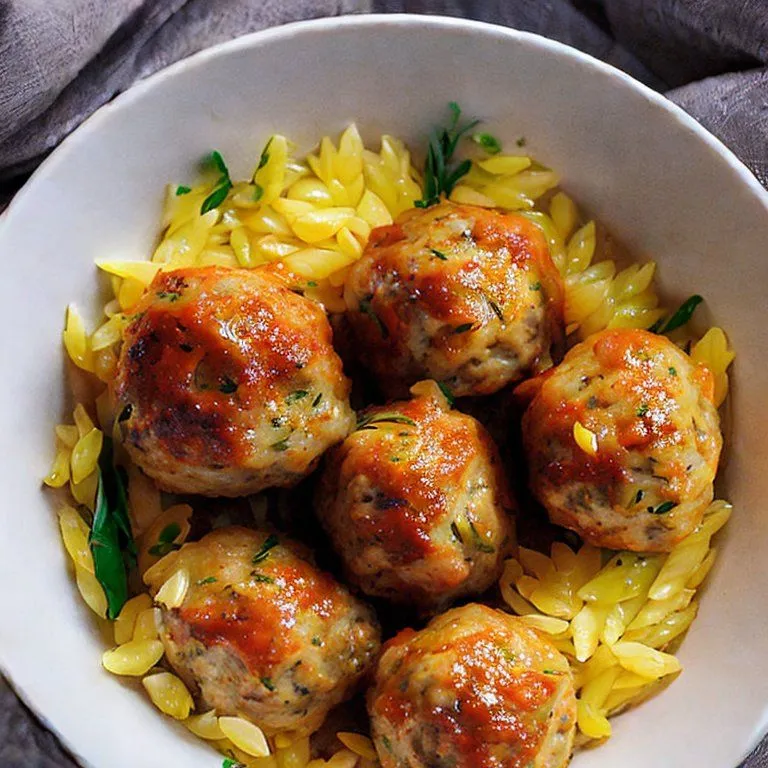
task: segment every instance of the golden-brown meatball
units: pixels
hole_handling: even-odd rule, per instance
[[[367,410],[361,416],[356,430],[328,454],[317,495],[318,513],[346,567],[348,579],[368,594],[433,610],[458,597],[482,592],[497,580],[506,555],[513,544],[512,502],[495,445],[483,427],[473,418],[450,408],[434,381],[414,385],[414,399]]]
[[[378,664],[374,689],[369,691],[368,704],[374,742],[383,768],[561,768],[568,763],[574,736],[576,707],[573,683],[567,660],[552,644],[518,618],[481,605],[473,604],[448,611],[435,619],[422,631],[405,630],[387,644]]]
[[[125,336],[114,387],[122,433],[131,458],[165,490],[216,496],[239,496],[271,486],[290,486],[310,472],[326,448],[343,438],[355,423],[348,401],[349,385],[332,345],[331,328],[321,307],[291,290],[286,281],[272,269],[247,270],[203,266],[159,273],[138,305]]]
[[[196,696],[200,708],[215,708],[219,715],[239,715],[248,718],[270,733],[289,730],[308,734],[319,726],[330,709],[349,696],[379,650],[379,629],[372,611],[309,561],[303,547],[282,537],[237,527],[219,529],[163,559],[144,576],[153,594],[175,573],[183,568],[189,576],[189,588],[180,606],[162,611],[162,637],[168,661]]]
[[[411,384],[426,377],[441,381],[457,396],[489,394],[538,370],[549,359],[551,345],[562,336],[562,282],[549,254],[547,243],[539,228],[523,216],[448,202],[423,210],[415,209],[402,214],[393,225],[374,230],[362,258],[352,267],[345,288],[348,317],[357,340],[360,360],[373,371],[388,396],[402,397]]]
[[[722,442],[717,411],[713,403],[713,378],[707,367],[695,366],[687,355],[668,339],[642,330],[618,329],[599,332],[573,348],[561,365],[536,380],[521,385],[518,390],[537,392],[523,417],[524,440],[529,461],[531,489],[555,523],[570,528],[594,545],[636,551],[667,551],[695,528],[711,498]]]

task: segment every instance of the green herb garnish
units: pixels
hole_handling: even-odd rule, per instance
[[[517,147],[522,147],[526,145],[527,141],[525,137],[519,137],[516,142]]]
[[[288,437],[278,441],[270,445],[270,449],[271,448],[276,451],[281,452],[288,450],[289,447],[288,442]]]
[[[269,691],[275,691],[275,686],[270,677],[261,677],[260,679],[262,683]]]
[[[178,185],[175,191],[175,196],[180,196],[188,194],[192,191],[190,187],[183,185]]]
[[[501,322],[504,323],[505,319],[502,311],[498,304],[492,299],[486,296],[486,300],[493,311]]]
[[[489,554],[495,552],[495,548],[484,540],[476,529],[473,522],[469,520],[469,526],[473,536],[473,542],[477,550]]]
[[[447,257],[444,253],[439,250],[432,248],[430,248],[431,253],[437,258],[441,260],[446,261],[449,259]]]
[[[459,543],[463,544],[464,542],[458,527],[455,521],[450,524],[450,529],[453,535]]]
[[[89,546],[93,556],[95,576],[104,590],[107,600],[107,618],[115,619],[128,598],[128,572],[135,563],[137,552],[130,525],[125,482],[120,470],[114,465],[112,440],[105,436],[98,466],[98,482],[95,509],[92,528],[89,537]]]
[[[252,564],[257,564],[263,562],[268,557],[270,550],[277,546],[279,544],[279,540],[277,536],[273,534],[270,534],[263,543],[261,547],[252,559]]]
[[[443,382],[437,381],[437,385],[446,399],[450,407],[454,407],[453,406],[455,402],[455,398],[449,387]]]
[[[274,583],[275,579],[267,575],[258,573],[253,573],[252,577],[255,582],[262,583]]]
[[[677,376],[677,371],[675,367],[669,367],[668,370],[669,374],[674,377]]]
[[[374,424],[383,423],[403,424],[414,427],[417,425],[412,419],[397,413],[370,413],[359,418],[356,427],[356,431],[361,430],[375,428]]]
[[[170,552],[180,548],[180,545],[174,542],[181,532],[180,526],[174,522],[166,526],[159,534],[157,543],[148,549],[148,553],[154,556],[162,557]]]
[[[216,208],[225,200],[233,185],[229,173],[229,171],[221,155],[218,151],[213,151],[206,160],[205,164],[219,171],[220,175],[215,184],[214,190],[206,197],[201,206],[201,214],[203,215]]]
[[[467,332],[471,330],[474,326],[474,322],[470,322],[468,323],[464,323],[457,326],[453,329],[453,334],[459,334]]]
[[[316,408],[322,400],[323,394],[321,391],[316,397],[313,402],[312,404],[312,408]]]
[[[225,758],[222,764],[222,768],[246,768],[245,764],[235,760],[229,758]]]
[[[483,148],[483,150],[492,155],[497,154],[502,150],[502,146],[498,139],[491,134],[484,132],[475,132],[471,137],[474,142]]]
[[[285,399],[286,404],[291,404],[296,402],[306,397],[310,393],[306,390],[296,390],[288,395]]]
[[[196,585],[199,586],[211,584],[217,582],[217,578],[213,576],[209,576],[196,581]]]
[[[390,739],[385,735],[382,735],[381,740],[383,745],[387,751],[392,752],[392,747]]]
[[[256,171],[262,169],[268,162],[270,157],[269,150],[272,141],[272,137],[270,137],[265,146],[260,156],[260,159]]]
[[[633,505],[635,505],[639,503],[643,498],[645,494],[644,490],[640,489],[639,489],[636,494],[633,501]]]
[[[177,300],[181,297],[181,293],[172,291],[161,291],[156,294],[158,298],[163,299],[167,299],[171,302],[175,302]]]
[[[389,337],[389,331],[381,319],[371,307],[370,298],[366,299],[362,299],[359,304],[360,312],[369,316],[377,326],[383,338],[386,339]]]
[[[537,281],[529,285],[530,290],[535,291],[540,291],[542,286],[540,281]]]
[[[695,294],[682,303],[680,307],[666,320],[661,319],[648,328],[649,331],[659,334],[666,334],[686,324],[690,319],[698,305],[703,301],[703,297]]]
[[[414,202],[415,207],[426,208],[438,203],[441,195],[449,196],[453,188],[460,178],[467,174],[471,167],[471,162],[467,159],[455,165],[451,163],[460,138],[480,122],[474,119],[460,128],[461,109],[456,102],[450,102],[451,117],[448,127],[433,130],[430,135],[427,155],[424,170],[424,198]]]
[[[319,636],[312,636],[311,641],[312,645],[317,646],[317,647],[322,646],[322,642]]]
[[[643,417],[650,411],[648,404],[641,404],[636,411],[636,415],[639,419]]]
[[[667,501],[660,504],[655,508],[651,506],[648,507],[647,510],[650,514],[658,515],[667,513],[674,508],[677,504],[671,501]]]
[[[253,201],[256,202],[260,201],[263,196],[264,191],[263,187],[259,184],[254,182],[253,187],[254,187],[252,197]]]

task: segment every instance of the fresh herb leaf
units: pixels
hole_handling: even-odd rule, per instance
[[[196,585],[200,586],[210,584],[217,582],[217,578],[213,576],[209,576],[196,581]]]
[[[454,407],[453,406],[455,402],[455,398],[449,387],[443,382],[438,381],[437,385],[446,399],[450,407]]]
[[[668,370],[669,374],[674,377],[677,376],[677,371],[675,367],[669,367]]]
[[[291,404],[296,402],[306,397],[310,393],[306,390],[296,390],[288,395],[285,399],[286,404]]]
[[[450,529],[452,533],[455,538],[459,543],[463,544],[463,539],[461,535],[460,531],[455,521],[450,524]]]
[[[370,428],[374,425],[380,423],[386,423],[403,424],[415,427],[416,423],[411,419],[398,413],[370,413],[359,418],[357,422],[356,430],[360,430]]]
[[[220,386],[219,387],[219,391],[224,394],[232,394],[237,391],[238,387],[236,382],[230,378],[225,376]]]
[[[643,489],[639,489],[636,494],[633,501],[633,505],[635,505],[639,503],[644,497],[645,493]]]
[[[464,323],[457,326],[453,329],[453,334],[459,334],[464,333],[470,331],[474,325],[473,321],[468,323]]]
[[[260,679],[262,683],[269,691],[275,691],[275,686],[270,677],[261,677]]]
[[[261,547],[252,559],[252,564],[257,564],[263,562],[268,557],[270,550],[277,546],[279,544],[279,540],[277,536],[273,534],[270,534],[263,543]]]
[[[392,752],[392,745],[390,740],[386,735],[382,735],[381,740],[383,745],[388,752]]]
[[[550,675],[562,675],[563,673],[556,670],[549,669],[546,669],[542,670],[543,674]]]
[[[161,291],[156,294],[158,298],[163,299],[167,299],[171,302],[175,302],[177,300],[181,297],[181,293],[176,291]]]
[[[212,167],[219,171],[220,175],[215,184],[214,190],[206,197],[201,206],[201,214],[203,215],[216,208],[225,200],[233,185],[230,176],[229,171],[221,155],[218,151],[213,151],[208,157],[205,162],[208,167]]]
[[[432,248],[428,249],[431,251],[432,255],[436,257],[441,260],[446,261],[449,259],[447,257],[444,253],[439,250]]]
[[[476,529],[473,522],[469,520],[469,526],[473,536],[473,543],[478,550],[484,553],[490,554],[495,552],[495,548],[484,540]]]
[[[667,501],[660,504],[655,508],[651,506],[648,507],[647,510],[650,514],[658,515],[667,513],[677,506],[676,502]]]
[[[424,170],[424,197],[413,204],[417,207],[426,208],[438,203],[441,195],[449,196],[456,183],[469,171],[472,162],[465,160],[455,166],[452,165],[453,156],[459,141],[464,135],[478,124],[479,120],[473,120],[460,127],[461,110],[456,102],[450,102],[451,119],[447,128],[437,128],[430,134]]]
[[[270,156],[269,151],[270,146],[272,142],[272,137],[270,137],[265,146],[261,154],[259,162],[257,167],[257,171],[263,168],[269,161]]]
[[[491,134],[486,132],[477,132],[471,135],[472,140],[486,151],[487,153],[492,155],[497,154],[502,150],[502,146],[498,139]]]
[[[649,331],[659,334],[666,334],[686,324],[690,319],[698,305],[703,301],[703,297],[696,294],[690,297],[666,320],[661,319],[648,328]]]
[[[362,313],[368,315],[374,322],[377,326],[383,338],[386,339],[389,337],[389,331],[380,318],[372,308],[371,306],[370,299],[362,299],[359,304],[359,308]]]
[[[486,296],[486,300],[493,311],[501,322],[503,323],[505,322],[505,318],[501,309],[497,303],[491,298]]]
[[[530,290],[536,291],[540,291],[542,286],[540,281],[537,281],[529,285]]]
[[[176,187],[175,196],[180,196],[188,194],[192,191],[190,187],[184,185],[180,185]]]
[[[321,391],[316,397],[313,402],[312,404],[312,408],[316,408],[322,400],[323,394]]]
[[[289,446],[288,445],[288,437],[274,443],[270,445],[270,449],[271,448],[276,451],[281,452],[288,450]]]
[[[252,576],[253,580],[258,583],[274,583],[275,579],[267,575],[258,573],[254,573]]]
[[[174,522],[166,526],[159,535],[157,543],[148,550],[151,555],[163,557],[170,552],[180,548],[180,545],[174,543],[181,532],[180,526]]]
[[[98,466],[98,485],[93,523],[89,539],[89,545],[94,561],[94,572],[105,593],[107,600],[107,618],[115,619],[128,598],[128,572],[136,561],[136,548],[131,530],[124,478],[113,462],[113,449],[112,440],[105,436]]]
[[[322,641],[319,636],[312,636],[311,641],[312,645],[319,647],[322,646]]]
[[[640,405],[636,411],[636,417],[640,418],[644,417],[648,413],[650,409],[648,405],[644,403]]]
[[[318,283],[314,281],[311,280],[306,282],[307,287],[314,288],[318,286]]]
[[[222,768],[246,768],[245,764],[235,760],[229,758],[225,758],[222,764]]]
[[[224,202],[232,186],[230,182],[228,182],[216,188],[203,202],[201,209],[201,216],[216,208]]]

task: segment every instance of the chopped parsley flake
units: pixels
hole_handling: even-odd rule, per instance
[[[270,534],[263,543],[261,547],[252,559],[252,564],[257,564],[263,562],[269,555],[270,550],[277,546],[279,543],[278,537],[273,534]]]
[[[310,393],[306,390],[296,390],[288,395],[285,399],[286,404],[291,404],[296,402],[306,397]]]
[[[645,417],[650,410],[648,404],[644,403],[639,406],[636,412],[636,416],[640,418]]]
[[[492,155],[497,154],[502,150],[502,146],[499,140],[491,134],[486,132],[475,132],[471,137],[473,141],[484,149],[487,153]]]
[[[658,515],[667,513],[677,506],[676,502],[667,501],[660,504],[655,508],[651,506],[648,507],[647,510],[650,514]]]
[[[312,404],[312,408],[316,408],[322,400],[323,394],[321,391],[316,397],[313,402]]]
[[[180,196],[188,194],[192,191],[190,187],[184,185],[180,185],[176,187],[175,196]]]
[[[397,413],[375,413],[365,414],[358,419],[356,430],[371,429],[375,424],[384,423],[404,424],[415,427],[416,423],[410,418]]]
[[[370,298],[361,300],[359,304],[359,309],[361,313],[368,315],[377,326],[381,334],[382,338],[387,339],[389,336],[389,331],[381,319],[371,307]]]
[[[470,322],[468,323],[464,323],[457,326],[453,329],[453,334],[459,334],[464,333],[471,330],[474,326],[474,322]]]
[[[287,451],[289,447],[288,442],[289,437],[283,439],[271,444],[270,447],[272,449],[279,452]]]
[[[447,256],[442,252],[439,250],[432,248],[429,249],[432,254],[432,255],[441,260],[446,261],[448,260]]]
[[[438,381],[437,384],[439,388],[444,396],[449,406],[452,408],[455,402],[455,398],[453,394],[448,385],[443,382]]]
[[[196,585],[200,586],[210,584],[217,582],[217,578],[213,576],[210,576],[196,581]]]
[[[260,679],[265,688],[266,688],[270,691],[275,691],[275,686],[270,677],[262,677]]]

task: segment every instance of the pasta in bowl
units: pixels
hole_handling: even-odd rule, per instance
[[[313,446],[322,422],[327,380],[304,354],[317,342],[323,370],[340,370],[354,383],[346,404],[343,379],[336,393],[342,419],[350,406],[359,412],[357,425],[348,423],[363,458],[369,454],[394,465],[388,484],[422,483],[426,494],[399,493],[378,476],[359,505],[333,511],[373,536],[356,566],[381,573],[381,555],[397,572],[427,539],[448,568],[458,554],[489,565],[497,585],[483,594],[470,581],[462,598],[485,603],[492,612],[517,616],[547,646],[567,660],[539,670],[511,664],[509,675],[531,681],[543,696],[551,688],[571,698],[558,745],[604,742],[612,726],[616,735],[604,747],[578,755],[577,760],[602,761],[630,730],[637,716],[610,722],[607,718],[671,682],[680,669],[676,645],[698,611],[699,592],[716,555],[711,540],[731,514],[727,502],[696,506],[680,533],[656,548],[622,542],[622,550],[601,551],[578,517],[567,524],[592,544],[547,523],[547,512],[558,523],[530,465],[530,484],[541,507],[527,493],[526,450],[518,447],[520,416],[535,405],[537,390],[571,408],[569,392],[551,386],[566,348],[588,344],[595,333],[613,333],[619,340],[651,335],[685,356],[678,381],[708,403],[708,412],[725,396],[732,348],[720,329],[707,330],[709,306],[718,309],[700,280],[689,283],[708,301],[680,301],[686,284],[666,255],[659,270],[665,289],[656,289],[653,264],[635,259],[572,201],[582,198],[572,166],[547,150],[547,139],[533,153],[527,150],[538,140],[521,113],[526,146],[517,146],[514,121],[471,123],[454,108],[433,105],[425,119],[411,116],[412,128],[399,121],[385,140],[374,132],[364,109],[352,124],[318,142],[288,119],[284,136],[279,121],[253,138],[267,151],[254,153],[255,174],[242,171],[242,153],[210,153],[202,179],[180,166],[163,175],[174,179],[160,241],[142,249],[150,261],[126,259],[113,246],[89,251],[109,277],[100,320],[78,310],[87,306],[82,290],[68,312],[64,342],[79,373],[73,377],[76,409],[57,431],[57,461],[48,479],[66,495],[61,519],[79,586],[94,610],[114,618],[107,643],[100,642],[105,667],[128,678],[141,678],[152,702],[225,753],[227,761],[266,764],[387,760],[385,740],[367,741],[356,703],[336,712],[310,743],[302,726],[276,726],[230,698],[201,693],[197,674],[185,672],[157,628],[172,627],[177,647],[188,631],[207,649],[214,638],[193,621],[184,600],[228,602],[215,642],[228,638],[219,659],[237,659],[228,622],[243,624],[243,638],[249,635],[248,605],[280,587],[280,616],[300,616],[302,600],[314,600],[275,567],[280,547],[298,537],[315,550],[314,572],[337,583],[348,579],[340,561],[349,553],[323,542],[314,517]],[[672,454],[677,438],[665,433],[679,391],[658,379],[654,345],[624,361],[645,371],[642,385],[659,398],[619,411],[597,387],[585,394],[584,410],[546,440],[562,442],[583,474],[582,485],[603,465],[623,478],[614,493],[602,481],[598,471],[592,490],[606,495],[613,510],[648,515],[649,524],[675,521],[676,498],[662,478],[678,477],[666,471],[637,474],[647,498],[622,498],[632,478],[611,440],[613,423],[588,416],[591,409],[615,419],[617,434],[666,441]],[[422,420],[444,414],[478,421],[498,447],[493,464],[512,488],[511,504],[502,491],[492,518],[483,506],[488,491],[475,482],[464,498],[434,480],[446,467],[423,465],[435,436]],[[218,310],[220,275],[269,274],[284,291],[316,308],[333,328],[331,347],[321,345],[327,331],[307,338],[304,324],[280,342],[291,316],[275,315],[269,321],[255,303],[240,304],[236,316]],[[248,571],[224,571],[221,584],[213,558],[210,573],[193,573],[177,559],[210,533],[244,524],[259,535]],[[245,503],[199,499],[200,486],[184,486],[189,464],[202,463],[211,478],[242,470],[250,483],[264,482],[264,466],[280,467],[286,491],[261,493]],[[207,421],[215,412],[226,426],[247,411],[249,391],[267,374],[280,385],[256,403],[270,418],[262,423],[276,434],[255,444],[264,455],[248,458]],[[314,678],[273,672],[240,655],[235,678],[253,681],[249,694],[267,702],[285,684],[313,698]],[[140,469],[126,454],[125,437],[161,432],[174,468],[145,455]],[[157,419],[135,423],[146,409],[137,407],[140,390],[116,382],[152,371],[178,399],[163,401],[164,386],[149,390]],[[418,631],[443,604],[400,616],[376,601],[385,637],[405,625]],[[400,382],[395,403],[372,360],[397,343],[419,366],[399,365],[403,355],[390,357]],[[377,250],[388,249],[394,279],[369,282],[365,289],[347,290],[353,271],[376,270]],[[323,652],[310,632],[295,659],[318,667]],[[687,685],[688,671],[661,696],[635,713],[642,718]],[[186,367],[157,368],[158,354],[174,344]],[[510,347],[505,334],[529,332],[534,349]],[[163,315],[173,332],[153,348],[152,330]],[[496,536],[491,520],[515,523],[516,536]],[[572,686],[549,686],[546,669],[568,675]],[[240,329],[257,329],[259,337],[276,340],[256,348]],[[306,449],[304,469],[289,475],[283,469]],[[227,449],[198,451],[207,433]],[[420,343],[439,350],[439,357],[419,357]],[[502,371],[505,378],[495,392],[482,391]],[[412,263],[420,276],[412,291],[407,269]],[[425,139],[432,121],[442,120],[431,143]],[[730,540],[717,564],[727,572]],[[457,93],[468,115],[483,114]],[[629,373],[615,367],[617,379],[632,386]],[[228,661],[211,678],[224,684]],[[351,693],[355,683],[339,682],[342,697]],[[733,488],[726,482],[717,498],[730,498]],[[711,417],[704,430],[716,435],[717,421]],[[584,496],[582,514],[597,508]],[[455,465],[469,479],[479,471]],[[423,415],[412,403],[432,403]],[[151,595],[136,577],[146,573]],[[490,747],[482,760],[500,759]]]

